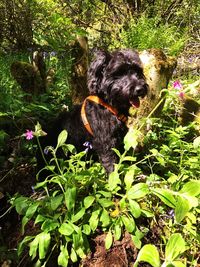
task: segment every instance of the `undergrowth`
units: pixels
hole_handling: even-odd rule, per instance
[[[103,168],[99,163],[86,162],[84,158],[86,151],[76,154],[74,146],[67,144],[67,131],[62,131],[59,136],[56,148],[48,147],[48,153],[52,153],[52,158],[45,168],[52,173],[43,180],[39,180],[34,188],[35,192],[31,197],[27,197],[19,195],[12,197],[11,202],[22,219],[22,233],[25,237],[20,243],[18,249],[18,256],[23,255],[24,248],[28,246],[30,259],[38,266],[45,266],[52,256],[57,257],[57,264],[64,267],[79,261],[87,256],[90,251],[90,239],[100,232],[106,232],[105,245],[106,249],[110,249],[115,240],[120,240],[126,232],[130,233],[134,245],[138,250],[138,256],[133,266],[137,267],[139,262],[148,262],[151,266],[160,267],[173,266],[177,267],[196,266],[199,258],[199,239],[198,226],[199,222],[200,168],[200,140],[198,124],[194,122],[184,126],[179,121],[182,97],[176,89],[169,88],[163,112],[160,118],[147,118],[145,124],[149,128],[145,134],[142,151],[135,150],[143,134],[142,127],[130,129],[124,140],[125,153],[121,154],[115,149],[120,161],[115,166],[114,172],[107,177]],[[67,153],[73,154],[69,159],[58,159],[55,152],[61,148]],[[32,235],[26,235],[26,226],[29,221],[33,223],[36,230]],[[32,135],[37,139],[43,132],[38,123]],[[158,228],[156,236],[151,234]]]

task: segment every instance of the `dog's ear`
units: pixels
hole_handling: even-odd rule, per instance
[[[105,67],[107,66],[111,58],[111,55],[107,52],[102,50],[98,50],[95,54],[93,61],[92,61],[88,70],[88,87],[90,94],[94,94],[97,95],[100,93],[101,87],[101,83],[103,78],[104,72]]]

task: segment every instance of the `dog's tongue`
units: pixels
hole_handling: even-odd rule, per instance
[[[139,108],[140,104],[140,102],[139,98],[136,98],[130,102],[133,107],[138,108]]]

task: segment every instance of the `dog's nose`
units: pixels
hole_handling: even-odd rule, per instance
[[[138,96],[144,97],[147,93],[147,86],[143,85],[145,86],[136,86],[135,90],[135,94]]]

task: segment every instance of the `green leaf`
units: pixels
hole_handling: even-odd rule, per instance
[[[81,247],[83,243],[83,238],[82,233],[80,227],[78,233],[73,233],[73,244],[75,251],[76,249],[76,251],[78,255],[77,249]]]
[[[193,145],[196,150],[199,146],[200,148],[200,136],[198,136],[198,137],[194,139],[193,144]]]
[[[54,150],[56,150],[60,147],[66,142],[67,138],[68,135],[66,130],[63,130],[59,135],[58,137],[56,149]]]
[[[95,197],[93,196],[88,196],[84,198],[84,205],[86,209],[90,207],[93,203],[95,199]]]
[[[37,224],[37,223],[45,221],[47,218],[40,214],[38,214],[36,218],[34,223]]]
[[[110,207],[114,205],[114,204],[111,200],[104,198],[100,198],[102,199],[98,199],[99,204],[104,208]]]
[[[144,183],[138,183],[134,185],[129,189],[131,190],[128,190],[127,195],[128,199],[136,199],[144,197],[147,193],[148,195],[149,190],[147,185]]]
[[[131,213],[135,218],[139,218],[141,214],[141,209],[138,203],[135,201],[131,199],[129,199],[129,205],[130,209],[129,207]]]
[[[71,257],[72,262],[75,262],[73,263],[77,262],[78,258],[77,259],[77,255],[73,247],[71,249],[70,259]]]
[[[32,260],[36,257],[37,251],[39,244],[39,239],[38,234],[34,239],[29,245],[30,246],[29,255],[30,255]]]
[[[26,216],[27,218],[31,218],[33,216],[37,209],[40,204],[39,202],[33,202],[29,207],[26,212]]]
[[[74,231],[74,229],[73,225],[72,225],[69,223],[64,223],[60,226],[59,231],[62,235],[70,236]]]
[[[105,248],[108,249],[112,246],[113,240],[112,234],[111,231],[109,231],[106,236],[105,241]]]
[[[119,240],[121,238],[122,232],[121,226],[118,224],[117,223],[114,227],[114,235],[116,240]]]
[[[100,220],[102,223],[102,227],[104,227],[108,226],[110,222],[110,218],[108,213],[104,208],[101,214],[100,219]]]
[[[128,132],[124,138],[124,145],[125,151],[127,151],[131,148],[135,149],[137,147],[138,143],[139,135],[140,135],[140,131],[139,131],[136,129],[131,128]]]
[[[168,206],[172,208],[175,208],[176,204],[176,201],[173,195],[173,192],[169,191],[171,190],[163,189],[159,189],[157,188],[152,190],[155,195],[159,197],[162,202],[163,202]]]
[[[30,202],[28,198],[26,197],[19,197],[14,200],[13,204],[15,207],[18,214],[23,215],[24,215],[29,206]]]
[[[67,188],[65,193],[64,196],[65,194],[65,199],[66,207],[67,207],[69,211],[73,209],[75,205],[76,197],[76,187],[71,187],[73,188]]]
[[[170,262],[169,263],[173,261],[179,256],[186,250],[185,243],[184,239],[182,238],[181,234],[177,233],[171,235],[167,243],[165,250],[165,256],[166,262]]]
[[[177,196],[177,201],[175,209],[175,218],[177,223],[179,223],[183,220],[187,213],[190,209],[190,205],[188,200],[181,196]]]
[[[183,193],[185,193],[189,195],[190,196],[194,197],[199,195],[200,193],[200,181],[198,180],[194,180],[190,181],[183,185],[182,189],[178,192]]]
[[[38,235],[39,241],[39,259],[44,259],[46,257],[46,253],[47,253],[51,238],[50,234],[48,233],[43,232]]]
[[[58,257],[58,265],[63,267],[67,267],[68,265],[69,254],[68,253],[67,247],[66,247],[62,245],[60,247],[60,253]]]
[[[100,210],[95,210],[97,211],[93,211],[91,216],[89,220],[89,224],[91,228],[92,231],[95,231],[98,225],[99,220],[99,216]]]
[[[180,261],[173,261],[172,264],[173,267],[187,267],[185,264]]]
[[[136,170],[133,169],[129,170],[126,174],[124,178],[124,182],[126,186],[126,190],[129,190],[131,187],[134,180],[135,171]]]
[[[24,249],[26,244],[27,243],[33,239],[34,239],[34,236],[26,236],[19,244],[19,245],[17,249],[17,253],[19,257],[20,256]]]
[[[52,219],[46,219],[43,223],[41,227],[42,230],[46,232],[49,232],[56,229],[58,226],[59,228],[59,223],[56,221]]]
[[[25,216],[24,216],[22,220],[22,235],[24,235],[24,230],[25,226],[28,222],[30,219]]]
[[[71,219],[72,223],[77,222],[79,220],[84,216],[85,212],[85,208],[82,208],[82,209],[78,211],[75,215],[73,215]]]
[[[51,197],[51,208],[53,211],[57,210],[57,209],[63,202],[63,195],[61,194],[53,197]]]
[[[110,191],[114,191],[112,190],[116,189],[117,185],[120,184],[121,184],[121,179],[120,181],[119,174],[117,172],[113,172],[111,173],[110,174],[108,180],[108,188]]]
[[[136,247],[136,248],[140,249],[142,244],[141,240],[136,236],[134,234],[132,237],[133,242]]]
[[[134,265],[134,267],[136,267],[138,266],[138,262],[143,261],[148,263],[154,267],[160,267],[160,259],[159,254],[157,249],[154,245],[148,244],[142,247],[138,254],[137,259]]]
[[[82,232],[87,235],[90,235],[91,231],[91,229],[89,225],[88,224],[84,224],[82,227]]]
[[[124,225],[126,229],[129,233],[132,233],[135,229],[136,226],[135,223],[134,219],[130,217],[122,216],[121,218]]]

